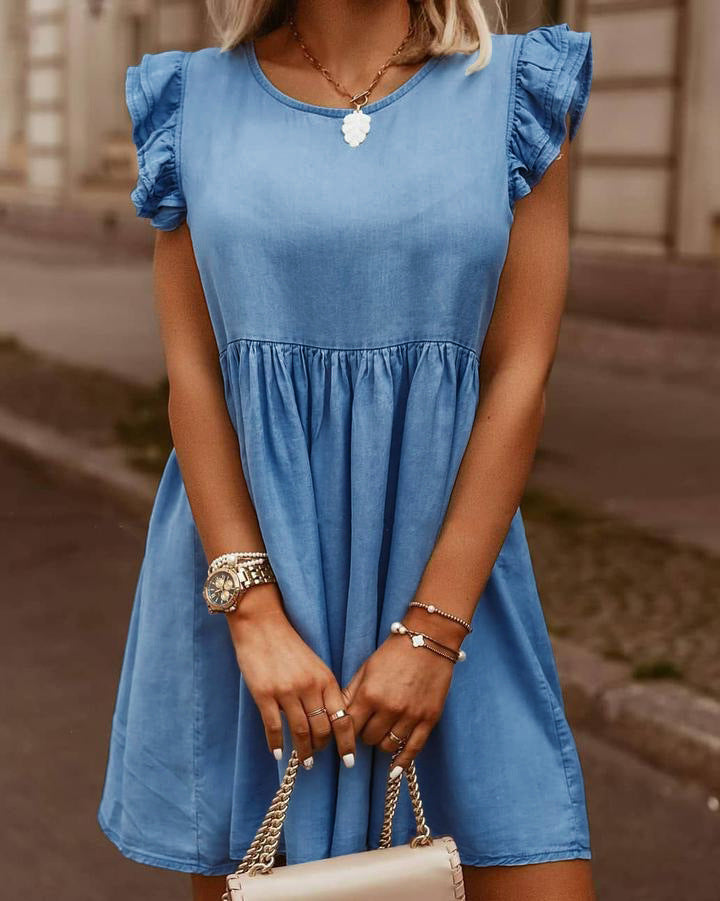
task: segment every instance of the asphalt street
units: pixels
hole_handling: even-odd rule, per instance
[[[56,901],[163,901],[187,896],[188,877],[125,860],[100,831],[94,819],[104,774],[108,733],[131,602],[145,535],[145,519],[93,486],[52,472],[0,446],[0,487],[5,623],[1,661],[4,687],[0,723],[0,795],[4,800],[0,825],[1,898],[51,897]],[[698,786],[684,785],[593,736],[577,734],[588,790],[595,860],[595,877],[601,901],[712,901],[720,899],[720,813],[711,811],[706,793]]]

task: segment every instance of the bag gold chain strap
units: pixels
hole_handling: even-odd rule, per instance
[[[235,873],[253,876],[260,873],[271,873],[274,863],[282,827],[297,774],[299,763],[297,751],[293,750],[288,762],[285,774],[251,844]],[[404,769],[418,832],[409,844],[413,847],[432,844],[431,833],[425,817],[418,784],[414,760]],[[390,780],[389,773],[398,750],[394,755],[390,764],[386,786],[383,823],[380,837],[379,848],[390,847],[393,819],[397,805],[402,777]],[[223,901],[231,901],[227,891],[223,896]]]

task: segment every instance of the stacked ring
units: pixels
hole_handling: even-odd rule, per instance
[[[406,744],[407,738],[401,738],[396,735],[391,729],[386,735],[393,741],[401,748]]]
[[[314,716],[322,714],[327,712],[327,708],[323,706],[324,707],[317,708],[307,713],[308,718]]]

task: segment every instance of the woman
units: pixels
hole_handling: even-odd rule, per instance
[[[591,899],[590,850],[581,768],[567,722],[518,506],[537,444],[566,288],[568,147],[587,104],[591,75],[590,35],[554,25],[519,36],[491,34],[478,0],[297,0],[239,0],[213,5],[223,47],[149,54],[128,71],[126,92],[140,168],[132,201],[156,228],[155,289],[170,382],[169,416],[175,443],[153,509],[121,676],[99,823],[124,854],[135,860],[191,873],[195,899],[216,899],[255,834],[294,747],[302,762],[279,849],[290,864],[378,847],[387,765],[397,774],[414,759],[432,833],[453,835],[459,848],[469,899]],[[240,593],[226,559],[217,592],[208,565],[235,552],[254,555],[257,583]],[[408,796],[402,792],[392,842],[408,842],[415,828]],[[408,639],[413,631],[430,636],[423,647]],[[410,632],[390,630],[400,620]]]

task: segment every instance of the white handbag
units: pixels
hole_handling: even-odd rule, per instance
[[[418,832],[408,844],[391,846],[392,825],[402,778],[387,779],[383,822],[378,849],[274,868],[275,858],[281,831],[299,765],[297,751],[292,751],[285,774],[253,841],[235,873],[228,875],[223,901],[358,901],[369,898],[379,901],[464,901],[465,893],[460,858],[455,842],[451,836],[433,837],[425,819],[413,762],[404,770]]]

